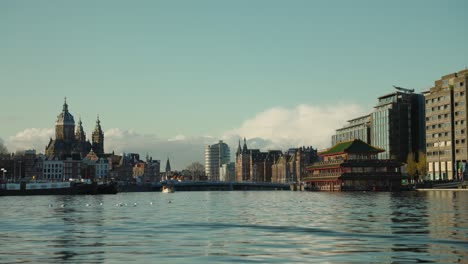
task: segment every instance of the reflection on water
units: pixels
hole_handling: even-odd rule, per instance
[[[468,238],[468,192],[445,192],[436,191],[419,193],[321,193],[299,192],[180,192],[170,195],[158,193],[126,193],[104,196],[51,196],[29,197],[1,197],[0,212],[2,223],[0,227],[0,262],[70,262],[74,263],[157,262],[183,263],[228,262],[267,262],[288,263],[295,262],[386,263],[419,262],[456,263],[467,258]]]

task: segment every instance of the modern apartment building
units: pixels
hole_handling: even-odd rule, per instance
[[[347,121],[349,123],[342,128],[336,130],[336,134],[332,136],[332,146],[342,142],[350,141],[355,139],[359,139],[369,144],[371,143],[371,139],[370,135],[371,129],[371,115],[366,115]]]
[[[230,161],[230,150],[228,145],[222,141],[219,141],[219,143],[211,145],[206,146],[205,151],[205,173],[209,180],[217,181],[221,179],[219,173],[220,171],[220,167],[224,164],[228,164]]]
[[[408,153],[417,153],[420,151],[425,151],[425,143],[423,134],[424,128],[424,95],[413,93],[413,90],[399,88],[399,91],[382,96],[378,98],[378,103],[371,114],[371,145],[385,150],[377,155],[379,159],[394,159],[401,162],[406,162]]]
[[[233,162],[229,162],[231,163],[224,164],[223,163],[219,169],[220,179],[220,181],[230,182],[235,181],[235,176],[236,178],[235,171],[235,163]]]
[[[466,99],[467,94],[468,70],[466,69],[461,71],[444,76],[439,80],[435,81],[435,86],[425,93],[426,125],[426,151],[428,166],[428,180],[449,180],[462,178],[466,171],[468,157],[467,120],[467,108]]]

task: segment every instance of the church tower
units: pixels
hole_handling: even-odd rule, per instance
[[[73,116],[69,113],[68,108],[68,106],[65,97],[65,100],[62,111],[57,117],[56,126],[56,139],[58,140],[62,140],[66,143],[69,143],[74,141],[75,137],[74,133],[75,131],[75,124]]]
[[[104,135],[102,131],[100,123],[99,116],[97,118],[95,129],[92,134],[92,147],[94,152],[99,156],[103,155],[104,153]]]
[[[76,130],[75,139],[79,142],[85,142],[86,140],[86,135],[83,129],[82,124],[81,118],[79,118],[78,127],[77,125]]]
[[[171,167],[169,159],[169,156],[167,159],[165,170],[166,174],[170,173],[171,171]]]

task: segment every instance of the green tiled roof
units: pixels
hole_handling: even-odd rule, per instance
[[[322,153],[319,154],[324,155],[328,155],[342,153],[349,153],[374,154],[382,152],[384,152],[384,150],[379,148],[374,147],[358,139],[355,139],[355,140],[344,142],[339,143]]]

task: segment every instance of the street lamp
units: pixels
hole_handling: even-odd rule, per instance
[[[2,168],[0,169],[3,173],[3,180],[5,180],[5,173],[8,171],[6,169]]]

